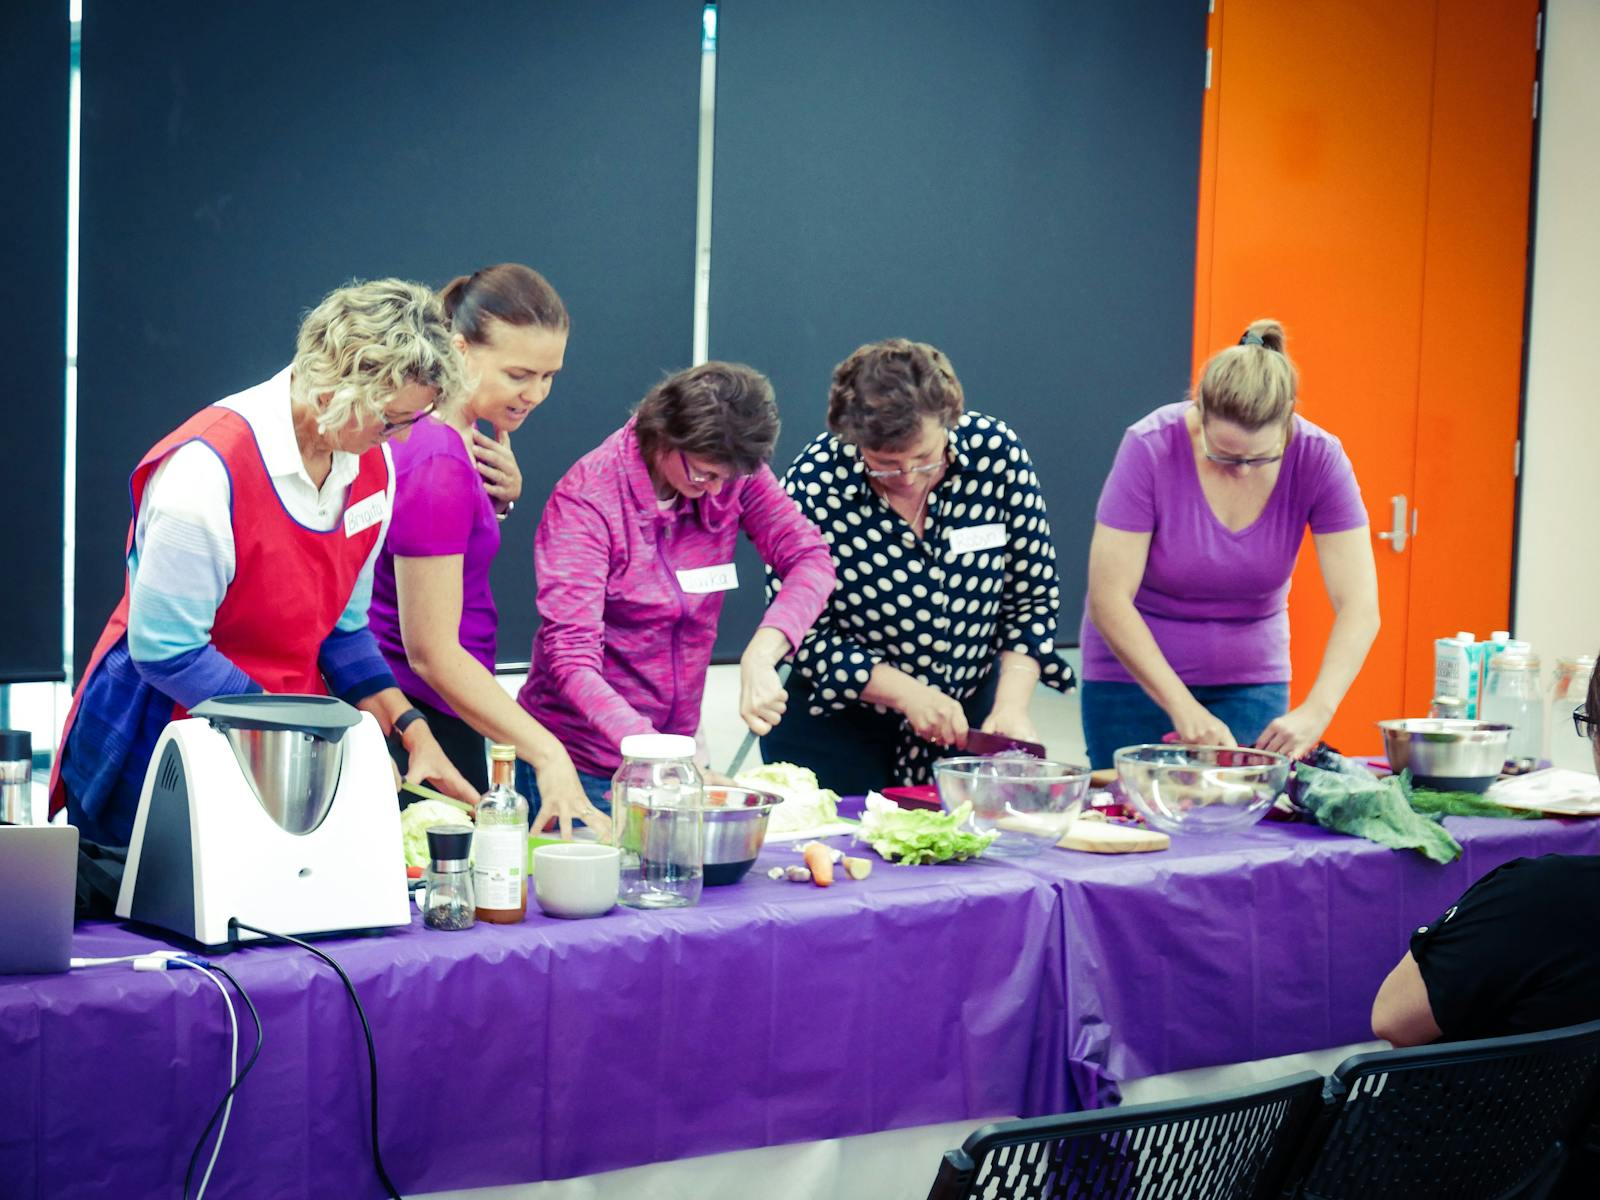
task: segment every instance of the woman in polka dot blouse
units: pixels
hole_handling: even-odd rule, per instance
[[[1053,650],[1060,605],[1055,553],[1038,480],[1026,450],[1003,421],[964,410],[963,390],[946,356],[930,345],[894,338],[859,348],[834,370],[826,431],[806,446],[783,478],[784,486],[829,542],[839,581],[828,606],[799,648],[786,720],[761,742],[764,760],[793,762],[814,769],[823,785],[849,795],[897,784],[928,782],[933,760],[964,745],[969,728],[1037,741],[1028,706],[1039,679],[1063,691],[1074,685],[1071,670]]]

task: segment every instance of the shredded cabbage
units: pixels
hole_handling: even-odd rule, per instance
[[[426,867],[430,859],[426,834],[428,828],[440,825],[472,825],[472,819],[465,811],[442,802],[430,800],[418,800],[401,811],[401,828],[406,865],[416,867]]]
[[[838,793],[819,787],[815,773],[809,769],[786,763],[773,763],[750,769],[735,776],[734,783],[783,796],[784,803],[777,805],[769,816],[768,833],[786,833],[815,828],[837,820]]]
[[[960,861],[981,855],[998,835],[997,831],[979,832],[962,827],[973,811],[970,802],[948,813],[917,809],[904,809],[876,793],[869,793],[861,823],[861,835],[882,858],[906,865],[929,864],[953,860]]]

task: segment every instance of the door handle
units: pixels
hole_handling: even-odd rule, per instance
[[[1378,537],[1389,542],[1396,553],[1403,553],[1409,537],[1415,537],[1417,525],[1417,510],[1411,510],[1408,523],[1407,497],[1401,493],[1391,497],[1391,526],[1389,530],[1378,532]]]

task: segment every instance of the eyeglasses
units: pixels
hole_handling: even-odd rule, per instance
[[[685,452],[680,449],[679,454],[683,471],[687,480],[691,485],[700,486],[707,485],[721,481],[722,477],[715,473],[700,473],[695,471],[691,465]]]
[[[1575,730],[1579,736],[1592,739],[1594,737],[1597,721],[1587,713],[1585,706],[1579,706],[1573,710],[1572,717]]]
[[[931,463],[903,469],[885,470],[874,470],[863,465],[864,474],[870,479],[879,480],[884,480],[909,476],[924,476],[935,472],[945,465],[945,461],[943,457]]]
[[[395,421],[391,421],[386,417],[381,419],[380,423],[381,427],[380,433],[383,438],[387,438],[402,430],[410,428],[434,411],[436,407],[436,402],[429,404],[408,417]]]
[[[1203,454],[1210,461],[1220,465],[1232,467],[1250,467],[1270,464],[1281,460],[1284,455],[1284,449],[1273,455],[1246,457],[1221,455],[1211,452],[1206,436],[1204,419],[1202,418],[1199,429]],[[1285,447],[1287,439],[1286,432]]]

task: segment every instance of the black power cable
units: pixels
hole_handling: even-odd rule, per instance
[[[264,1041],[264,1030],[257,1011],[248,994],[235,977],[224,968],[208,960],[193,959],[198,963],[224,977],[243,1000],[247,1006],[256,1029],[256,1044],[248,1060],[219,1102],[202,1132],[189,1159],[185,1174],[182,1196],[188,1200],[193,1175],[200,1155],[229,1100],[234,1096],[259,1057]]]
[[[235,918],[230,918],[230,929],[252,932],[265,938],[300,947],[328,964],[339,975],[360,1019],[369,1060],[370,1083],[371,1148],[373,1161],[377,1176],[392,1200],[404,1200],[388,1175],[382,1162],[379,1141],[378,1098],[378,1067],[374,1042],[368,1020],[352,982],[342,967],[330,956],[313,945],[298,938],[266,930],[246,923]]]

